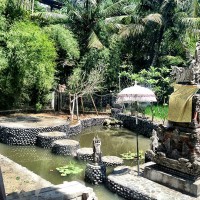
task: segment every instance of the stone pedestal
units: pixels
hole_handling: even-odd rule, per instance
[[[81,148],[77,150],[77,158],[81,160],[89,161],[93,161],[93,149],[91,148]]]
[[[102,162],[107,166],[118,166],[123,164],[123,159],[119,157],[115,156],[103,156],[102,158]]]
[[[88,182],[96,185],[104,182],[106,178],[106,166],[103,164],[97,164],[91,163],[87,163],[85,173],[85,181],[87,181]]]
[[[67,138],[66,133],[57,131],[52,131],[54,132],[47,132],[39,133],[37,137],[36,145],[43,148],[50,148],[52,147],[52,143],[56,140],[62,139],[66,139]]]
[[[173,174],[172,170],[171,172],[167,172],[167,170],[161,170],[157,164],[153,164],[145,167],[143,176],[148,179],[164,185],[168,187],[172,188],[187,194],[197,197],[200,195],[200,180],[191,180],[183,174],[184,175],[180,176],[175,175],[176,172]]]
[[[77,151],[80,147],[80,145],[78,141],[67,139],[59,139],[61,140],[57,140],[53,142],[52,147],[52,152],[59,155],[69,155],[76,156],[76,153]]]

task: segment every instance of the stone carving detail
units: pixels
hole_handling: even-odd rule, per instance
[[[188,174],[194,176],[194,178],[198,178],[200,173],[200,163],[196,161],[192,163],[187,159],[183,158],[179,158],[178,160],[167,158],[165,154],[163,152],[159,152],[155,153],[151,150],[150,150],[146,152],[146,153],[149,158],[156,163],[161,165],[165,167],[180,171],[180,172]]]
[[[101,141],[99,137],[97,136],[98,137],[94,137],[93,142],[93,160],[95,164],[98,164],[102,162],[102,161],[101,157],[102,159],[101,145]]]
[[[196,44],[195,56],[190,63],[189,67],[182,67],[174,66],[170,67],[172,68],[171,76],[172,74],[173,79],[175,79],[176,83],[185,83],[200,84],[200,42],[199,40]]]
[[[200,179],[200,113],[200,94],[195,94],[192,99],[192,122],[170,122],[168,127],[158,126],[157,132],[161,143],[156,149],[152,147],[148,152],[146,152],[148,158],[155,162],[161,168],[165,168],[181,174],[181,175],[186,174],[189,178],[196,179]],[[177,83],[190,85],[195,84],[200,84],[200,40],[196,44],[195,56],[190,63],[190,67],[182,67],[172,66],[172,70],[171,74]]]
[[[153,150],[154,153],[157,149],[158,145],[158,143],[159,139],[157,135],[157,133],[153,128],[152,135],[150,138],[151,140],[150,149]]]
[[[190,68],[182,67],[173,66],[171,67],[172,69],[171,74],[173,78],[174,78],[177,83],[192,82],[193,82],[194,77],[193,70],[189,69]]]

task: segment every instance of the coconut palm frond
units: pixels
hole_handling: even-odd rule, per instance
[[[126,18],[130,18],[130,15],[121,15],[123,16],[118,16],[106,18],[105,21],[106,24],[111,23],[118,23],[122,21],[122,20]]]
[[[124,28],[126,25],[118,23],[107,23],[109,24],[105,24],[107,28],[115,32],[119,32],[119,30],[124,29]]]
[[[97,35],[96,35],[94,31],[92,31],[91,35],[90,35],[88,44],[88,48],[93,48],[102,49],[104,47],[102,43],[100,41]]]
[[[152,22],[159,23],[157,24],[162,25],[162,16],[160,14],[156,13],[154,14],[150,14],[148,15],[144,18],[142,20],[145,24],[151,21]]]
[[[83,18],[80,12],[76,11],[72,11],[72,12],[79,20],[83,20],[81,19]]]
[[[103,10],[102,9],[101,14],[103,14],[105,16],[111,16],[117,12],[118,10],[119,12],[119,10],[124,4],[128,2],[128,0],[121,0],[119,1],[115,3],[114,3]]]
[[[136,4],[130,4],[132,5],[124,6],[122,10],[125,14],[131,14],[135,13],[137,6]]]
[[[121,37],[127,37],[131,35],[134,36],[141,34],[144,32],[144,26],[141,24],[131,24],[124,26],[119,32]]]
[[[90,3],[95,6],[97,5],[97,1],[95,0],[90,0]]]
[[[181,22],[182,20],[182,24],[183,23],[187,26],[189,27],[196,28],[200,26],[200,18],[199,17],[197,18],[185,17],[187,18],[182,18]]]
[[[68,18],[68,16],[66,15],[61,14],[57,13],[49,12],[36,12],[30,15],[32,16],[30,17],[34,18],[38,18],[48,20],[56,20],[60,21],[61,19],[61,21],[69,19]]]

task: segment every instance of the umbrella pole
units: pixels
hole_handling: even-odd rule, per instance
[[[139,148],[138,135],[138,130],[136,136],[136,141],[137,155],[137,169],[138,175],[139,177],[139,172],[140,174],[139,169]],[[136,110],[136,125],[138,125],[138,113]]]

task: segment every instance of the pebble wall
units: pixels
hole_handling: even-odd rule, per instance
[[[55,126],[51,127],[43,127],[25,128],[14,128],[10,127],[0,126],[0,142],[10,145],[34,145],[36,144],[37,136],[40,132],[50,132],[55,131],[68,132],[69,128],[69,126],[68,124],[64,124],[64,125]]]
[[[128,130],[133,130],[133,131],[138,133],[147,137],[150,137],[153,129],[157,129],[158,125],[159,124],[154,123],[150,120],[144,118],[138,117],[138,123],[136,126],[136,120],[135,116],[132,116],[121,113],[121,110],[119,109],[113,108],[111,111],[112,116],[117,119],[122,121],[124,127],[130,129]]]
[[[22,127],[16,128],[8,127],[4,126],[0,126],[0,142],[10,145],[35,145],[36,143],[38,134],[44,132],[49,132],[56,131],[65,132],[67,137],[70,138],[71,136],[79,134],[84,128],[97,125],[101,125],[107,117],[103,118],[90,118],[82,120],[76,125],[72,126],[69,126],[66,120],[66,124],[50,127],[52,126],[47,127],[43,127],[25,128],[20,128]]]
[[[157,199],[148,196],[143,193],[142,193],[138,191],[137,192],[137,188],[131,189],[127,187],[125,187],[114,182],[108,179],[107,180],[106,185],[111,191],[116,193],[124,198],[128,200],[155,200]]]

